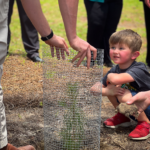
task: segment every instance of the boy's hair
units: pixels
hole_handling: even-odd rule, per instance
[[[137,33],[130,29],[125,29],[127,30],[122,30],[114,33],[112,34],[109,40],[109,44],[112,45],[119,43],[120,44],[124,44],[128,46],[132,51],[132,52],[139,51],[140,51],[140,49],[142,45],[142,41],[140,35],[137,34]]]

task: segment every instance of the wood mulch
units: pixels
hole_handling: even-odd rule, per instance
[[[35,63],[23,57],[23,58],[18,55],[10,55],[5,61],[3,67],[3,74],[1,84],[3,89],[4,97],[4,105],[5,103],[7,121],[8,139],[9,143],[13,144],[16,146],[21,146],[31,144],[38,150],[44,150],[44,146],[43,129],[44,125],[43,114],[43,109],[41,103],[43,100],[43,68],[41,63]],[[134,125],[129,128],[123,129],[125,128],[113,129],[105,129],[101,123],[101,150],[114,150],[112,149],[119,150],[146,150],[150,149],[149,139],[145,141],[132,141],[127,138],[128,134],[134,129]],[[112,106],[106,97],[103,97],[102,102],[103,100],[102,107],[101,115],[102,119],[102,123],[106,119],[114,114],[114,110]],[[103,68],[103,74],[105,74],[111,68]]]

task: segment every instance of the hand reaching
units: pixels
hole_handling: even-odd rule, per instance
[[[140,92],[131,98],[127,103],[128,105],[129,103],[129,105],[134,103],[138,108],[139,113],[143,112],[150,104],[150,91],[145,91],[147,92]]]
[[[78,57],[79,59],[77,63],[77,67],[79,66],[85,57],[87,57],[87,66],[88,70],[90,68],[91,56],[91,51],[93,51],[93,58],[95,61],[97,54],[97,49],[90,45],[90,44],[83,40],[78,37],[76,37],[70,44],[72,48],[78,51],[78,53],[72,60],[73,63]]]
[[[50,39],[44,42],[49,45],[50,45],[51,49],[51,54],[53,58],[54,56],[54,50],[56,49],[57,60],[58,59],[60,59],[60,55],[61,55],[62,59],[66,59],[65,58],[64,50],[68,56],[69,54],[69,52],[68,47],[64,39],[63,38],[56,35],[52,35],[54,36]]]

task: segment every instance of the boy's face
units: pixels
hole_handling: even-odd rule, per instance
[[[119,65],[128,63],[132,61],[133,61],[133,53],[131,49],[126,45],[125,44],[121,44],[117,43],[119,44],[110,45],[110,54],[111,60],[115,63]]]

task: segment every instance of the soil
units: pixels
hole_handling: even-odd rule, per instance
[[[139,115],[137,106],[135,104],[129,105],[125,103],[122,103],[118,105],[115,111],[125,115],[126,117],[130,118],[130,116],[134,115],[136,119],[137,119]]]
[[[23,58],[18,55],[10,55],[6,60],[4,64],[4,68],[2,80],[2,84],[4,96],[4,102],[6,110],[7,123],[8,137],[8,141],[15,146],[21,146],[29,144],[33,145],[37,150],[44,150],[44,142],[43,129],[44,125],[43,108],[43,78],[42,63],[35,63],[25,58]],[[103,127],[103,121],[112,116],[116,114],[115,113],[114,109],[109,101],[107,97],[103,97],[101,105],[101,130],[100,135],[101,143],[101,150],[146,150],[150,149],[150,140],[148,139],[144,141],[133,141],[128,138],[128,134],[136,127],[136,122],[132,121],[132,125],[127,128],[122,128],[120,127],[116,129],[111,129]],[[103,72],[104,74],[111,68],[104,68]],[[88,150],[88,148],[84,148],[84,150]]]

